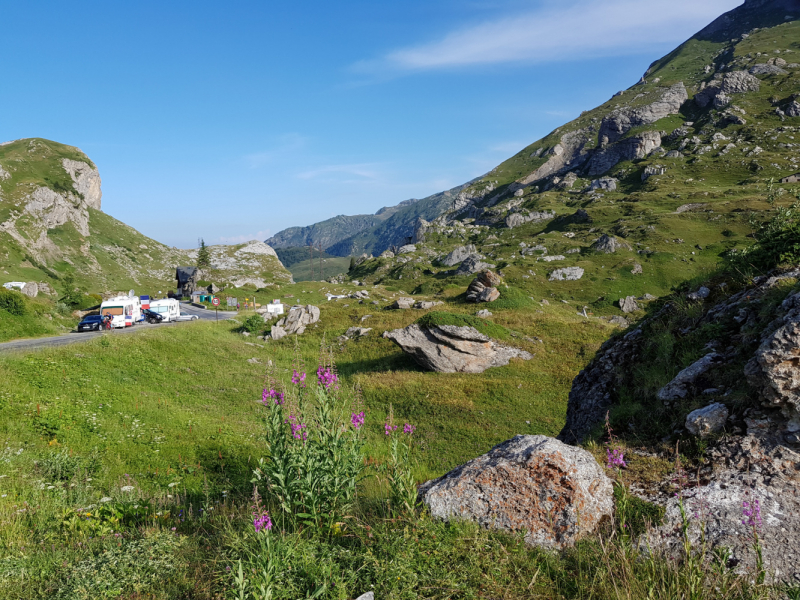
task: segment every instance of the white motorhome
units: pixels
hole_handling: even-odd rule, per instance
[[[156,300],[150,302],[150,310],[159,314],[163,317],[163,322],[176,321],[180,315],[180,305],[179,301],[173,298],[166,299]]]
[[[141,300],[136,296],[118,296],[102,302],[100,309],[101,316],[111,316],[111,327],[118,328],[130,327],[144,319],[141,312]]]

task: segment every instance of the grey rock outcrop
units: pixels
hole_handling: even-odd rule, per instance
[[[464,260],[458,268],[455,273],[457,276],[461,276],[474,274],[484,270],[490,269],[495,267],[495,265],[483,262],[477,255],[473,255]]]
[[[637,135],[626,138],[600,149],[593,154],[586,169],[589,176],[600,175],[608,171],[620,162],[636,160],[645,158],[655,150],[660,147],[662,142],[660,132],[656,131],[646,131]]]
[[[704,108],[714,103],[715,99],[721,94],[728,96],[732,94],[740,94],[760,90],[760,81],[751,74],[746,71],[737,71],[715,76],[714,80],[695,96],[694,100],[700,107]]]
[[[749,73],[752,75],[768,75],[783,74],[787,74],[787,71],[773,64],[757,64],[750,68]]]
[[[659,165],[650,165],[644,168],[641,178],[643,182],[647,180],[651,177],[665,174],[667,170],[666,167]]]
[[[274,324],[271,328],[270,335],[271,339],[276,340],[280,340],[288,335],[285,329]]]
[[[476,312],[476,316],[480,318],[487,318],[493,316],[493,315],[489,310],[485,309],[482,309]]]
[[[492,302],[499,298],[500,294],[497,288],[501,284],[502,280],[498,275],[489,270],[485,270],[478,275],[470,284],[467,289],[466,298],[467,302]]]
[[[573,281],[581,279],[584,274],[584,269],[579,267],[567,267],[565,268],[557,269],[550,274],[549,281]]]
[[[767,583],[785,582],[794,586],[800,579],[800,495],[798,491],[800,454],[784,446],[764,444],[758,437],[750,435],[720,445],[709,452],[716,465],[712,479],[708,484],[683,490],[680,498],[672,497],[666,500],[666,514],[662,525],[649,531],[639,542],[641,550],[676,558],[684,555],[684,534],[681,507],[697,517],[688,519],[688,527],[685,533],[694,548],[704,544],[709,554],[724,547],[735,573],[749,576],[756,572],[756,554],[753,548],[753,528],[743,516],[743,505],[753,506],[757,501],[759,508],[759,540]]]
[[[529,222],[541,222],[554,219],[556,217],[556,213],[551,211],[535,212],[521,211],[519,212],[513,212],[506,217],[505,223],[508,228],[513,228]]]
[[[33,298],[37,297],[39,290],[39,285],[34,282],[28,282],[22,287],[21,292],[27,296]]]
[[[800,117],[800,102],[795,100],[790,104],[788,105],[784,112],[786,116],[793,117]]]
[[[631,271],[631,274],[635,275],[639,275],[643,274],[643,269],[642,265],[638,263],[634,263],[633,267]]]
[[[277,322],[273,329],[281,330],[288,335],[300,335],[305,332],[307,326],[318,322],[320,317],[320,309],[312,305],[306,305],[304,306],[293,306],[289,311],[288,315]]]
[[[694,301],[698,301],[703,300],[709,297],[711,292],[710,289],[702,285],[697,291],[687,294],[687,299]]]
[[[685,427],[692,435],[700,436],[704,436],[722,431],[729,416],[729,412],[725,405],[718,403],[714,403],[704,407],[693,411],[686,416]]]
[[[389,306],[390,309],[397,309],[402,310],[411,309],[414,304],[414,298],[402,297],[397,299],[394,303]]]
[[[472,327],[446,325],[423,327],[415,323],[405,328],[384,333],[384,337],[393,341],[406,353],[425,369],[438,372],[453,373],[481,373],[489,368],[507,365],[512,358],[531,359],[533,355],[521,350],[501,345],[482,334]]]
[[[83,199],[87,206],[101,211],[102,190],[101,192],[101,180],[97,169],[84,162],[67,159],[63,159],[62,164],[63,168],[70,176],[73,182],[73,187]]]
[[[475,246],[471,244],[469,245],[459,246],[452,251],[439,261],[441,264],[448,267],[452,267],[463,262],[466,259],[474,256],[479,259],[484,257],[479,255]]]
[[[581,129],[576,131],[567,133],[560,138],[560,142],[550,149],[547,153],[549,157],[545,163],[520,181],[520,185],[528,185],[546,178],[558,173],[571,170],[579,167],[585,163],[589,155],[584,152],[584,148],[593,136],[587,130]]]
[[[610,177],[605,177],[607,178],[602,178],[592,181],[588,189],[591,191],[601,190],[606,191],[617,191],[618,180]]]
[[[613,489],[611,481],[589,451],[564,444],[555,439],[544,436],[518,436],[495,447],[486,454],[462,465],[440,478],[424,483],[419,489],[419,496],[435,518],[474,521],[487,528],[524,533],[526,544],[551,549],[559,549],[571,546],[581,538],[595,531],[600,523],[611,516],[613,509]]]
[[[666,89],[658,100],[650,104],[640,107],[625,107],[614,111],[604,118],[601,124],[599,134],[599,140],[602,147],[615,143],[633,128],[651,124],[667,116],[677,114],[684,102],[688,100],[688,93],[683,83],[678,83]]]
[[[719,363],[722,358],[719,354],[712,352],[703,357],[681,371],[676,375],[674,379],[661,389],[657,394],[658,399],[668,403],[680,399],[686,398],[695,386],[697,379],[708,372],[715,364]]]
[[[401,255],[416,252],[417,249],[415,244],[408,244],[407,245],[401,246],[397,251],[397,255]]]
[[[419,301],[414,304],[415,309],[425,310],[429,310],[438,306],[444,305],[442,301]]]
[[[623,313],[631,313],[639,310],[639,307],[636,301],[636,297],[632,296],[630,296],[620,299],[619,306]]]
[[[777,327],[768,329],[762,337],[762,341],[754,356],[746,366],[745,372],[750,384],[758,390],[765,406],[780,408],[786,418],[798,420],[800,427],[800,293],[791,296],[784,301],[781,307],[786,314],[776,323]]]
[[[616,237],[603,234],[591,247],[594,251],[607,254],[614,253],[619,249],[631,250],[631,247],[626,243],[621,241]]]

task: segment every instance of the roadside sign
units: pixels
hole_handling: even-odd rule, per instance
[[[217,299],[216,297],[212,299],[212,303],[215,307],[220,305],[220,301],[218,297]]]

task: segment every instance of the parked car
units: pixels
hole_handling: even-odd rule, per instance
[[[103,317],[100,315],[86,315],[83,319],[77,326],[77,332],[95,331],[99,331],[103,329]]]
[[[164,318],[162,315],[149,309],[143,309],[142,312],[146,321],[151,324],[157,324],[162,322]]]
[[[177,321],[185,321],[196,320],[200,317],[196,316],[198,315],[186,313],[182,313],[177,317]]]

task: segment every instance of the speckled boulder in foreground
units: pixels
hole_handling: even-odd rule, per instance
[[[601,521],[611,516],[613,509],[613,490],[611,481],[591,454],[584,450],[545,436],[519,435],[495,447],[486,454],[458,467],[441,478],[427,482],[420,487],[420,498],[435,517],[445,519],[463,519],[477,522],[482,526],[511,532],[526,531],[525,539],[528,544],[549,548],[563,548],[595,530]]]

